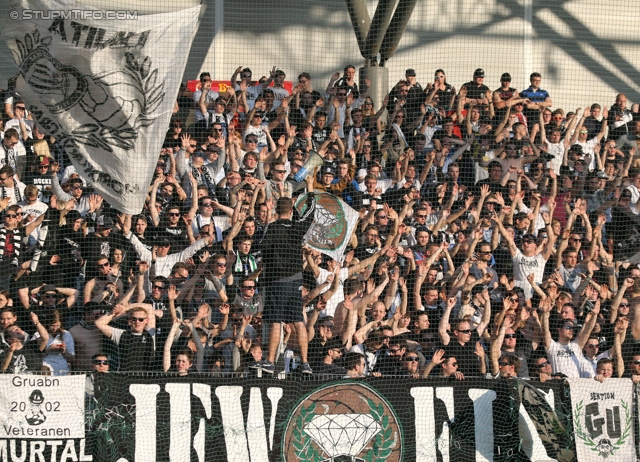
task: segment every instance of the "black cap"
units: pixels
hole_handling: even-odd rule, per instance
[[[321,174],[331,174],[335,176],[335,171],[332,166],[328,165],[326,165],[321,168]]]
[[[472,288],[471,293],[473,295],[477,295],[475,294],[481,293],[486,289],[488,289],[487,285],[483,284],[478,284],[480,285],[476,285]]]
[[[479,68],[475,70],[473,76],[474,78],[479,77],[483,78],[485,77],[485,73],[483,69]]]
[[[58,292],[56,286],[51,284],[48,284],[44,286],[40,289],[40,291],[43,295],[44,294],[48,292]]]
[[[97,225],[98,227],[109,228],[113,227],[114,223],[112,218],[111,217],[107,215],[102,215],[104,216],[99,217],[97,221]]]
[[[408,76],[416,76],[416,74],[415,70],[410,68],[405,71],[405,75]]]
[[[501,76],[500,80],[506,80],[511,81],[512,79],[510,74],[508,73],[503,73]]]
[[[569,151],[574,152],[576,152],[582,154],[584,153],[583,147],[579,144],[573,144],[569,149]]]

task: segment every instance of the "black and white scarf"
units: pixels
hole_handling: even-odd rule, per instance
[[[196,180],[198,185],[206,185],[210,197],[215,197],[216,184],[214,179],[211,175],[209,170],[204,164],[201,168],[201,172],[197,167],[192,167],[192,172],[193,176]]]
[[[20,193],[20,191],[17,183],[14,178],[14,186],[15,204],[11,204],[9,205],[14,205],[22,201],[23,199]],[[7,187],[2,186],[4,187],[1,187],[0,199],[4,199],[7,197],[6,192]]]
[[[13,232],[14,248],[14,255],[11,261],[11,265],[18,267],[20,252],[21,244],[23,236],[19,228],[16,228],[12,230],[7,230],[4,226],[0,226],[0,261],[4,261],[4,252],[6,243],[7,235],[7,231]]]

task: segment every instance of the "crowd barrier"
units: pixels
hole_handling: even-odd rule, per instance
[[[541,461],[636,460],[637,410],[634,386],[629,379],[607,379],[604,384],[589,379],[545,382],[476,378],[457,381],[442,378],[424,379],[392,378],[352,380],[234,378],[197,374],[182,377],[169,375],[109,373],[96,376],[77,375],[60,377],[25,375],[0,375],[0,462],[40,462],[89,461],[97,462],[208,461],[371,461]]]

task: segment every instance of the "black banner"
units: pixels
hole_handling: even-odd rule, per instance
[[[325,381],[214,378],[210,375],[196,374],[184,377],[107,374],[96,379],[97,398],[88,408],[86,450],[96,462],[137,461],[311,461],[346,460],[379,461],[472,461],[529,460],[532,453],[548,459],[556,458],[560,448],[572,458],[571,439],[566,434],[555,441],[541,440],[533,424],[519,414],[534,414],[521,407],[519,391],[526,387],[537,402],[528,398],[530,407],[538,410],[532,418],[543,427],[551,414],[538,412],[550,401],[549,412],[553,407],[560,418],[553,431],[570,427],[562,384],[529,382],[532,387],[515,380],[468,379],[460,382],[443,379],[377,379]]]

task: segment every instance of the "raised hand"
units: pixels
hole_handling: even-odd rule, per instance
[[[431,363],[438,365],[443,363],[443,358],[445,354],[445,350],[443,349],[438,349],[433,355],[431,359]]]

